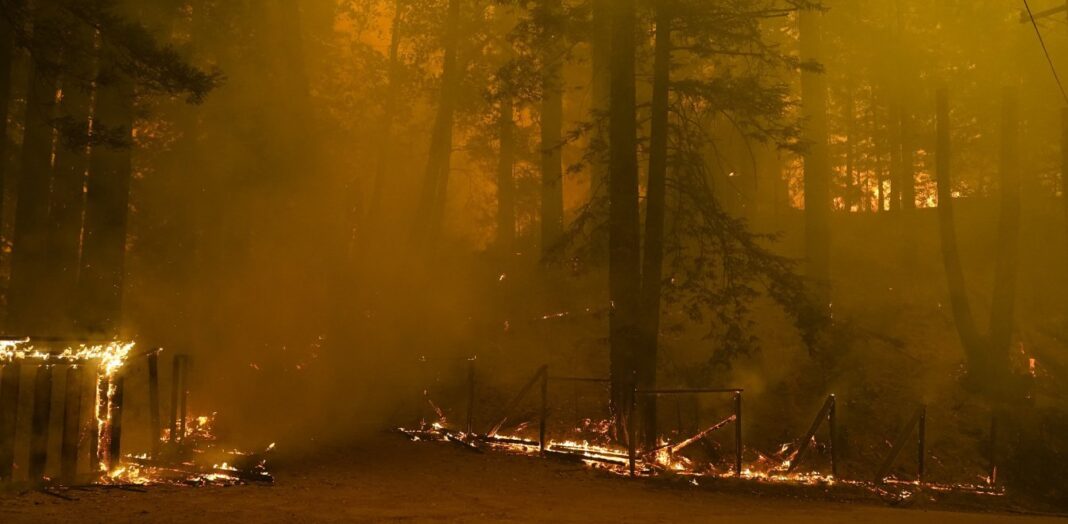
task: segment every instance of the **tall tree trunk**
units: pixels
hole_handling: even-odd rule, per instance
[[[60,335],[72,335],[77,312],[71,309],[73,298],[77,296],[78,271],[83,219],[85,178],[88,165],[88,151],[85,142],[89,137],[90,94],[76,86],[65,83],[58,113],[71,125],[64,132],[78,135],[69,137],[72,141],[61,139],[56,146],[51,201],[44,259],[40,262],[47,277],[38,292],[52,305],[50,333]]]
[[[1007,88],[1003,96],[1002,130],[1000,160],[1000,212],[994,286],[992,301],[990,343],[990,353],[991,379],[996,380],[1009,371],[1010,353],[1014,322],[1018,268],[1019,233],[1021,206],[1020,202],[1021,186],[1019,169],[1018,104],[1015,90]]]
[[[391,25],[387,78],[387,92],[383,107],[382,133],[378,153],[378,160],[366,218],[363,222],[366,230],[364,234],[373,234],[377,227],[376,221],[380,215],[384,189],[388,173],[388,167],[393,158],[394,126],[400,70],[399,51],[401,40],[400,26],[402,21],[406,0],[396,0],[394,16]]]
[[[903,259],[906,268],[912,268],[915,262],[917,240],[916,236],[917,224],[915,183],[915,136],[913,115],[906,109],[902,108],[900,115],[901,121],[899,128],[900,136],[899,140],[901,151],[901,183],[902,237]]]
[[[936,168],[939,225],[940,229],[942,258],[946,273],[951,305],[959,338],[967,357],[970,369],[981,377],[986,369],[983,346],[984,342],[977,329],[966,292],[966,285],[960,258],[954,215],[952,181],[950,168],[951,162],[948,93],[945,88],[940,88],[937,93],[936,107],[937,117]]]
[[[916,220],[914,120],[909,107],[912,100],[910,86],[914,85],[912,70],[907,64],[907,59],[902,52],[903,47],[901,43],[905,29],[904,11],[900,0],[895,0],[895,7],[897,50],[894,55],[895,75],[895,93],[898,109],[896,146],[900,151],[900,174],[897,181],[901,188],[895,188],[899,193],[900,217],[902,256],[902,261],[906,269],[915,267],[917,225]]]
[[[94,37],[90,31],[77,27],[65,36],[68,40],[64,45],[64,73],[60,80],[62,94],[59,104],[59,139],[54,148],[54,160],[49,211],[44,258],[40,262],[44,277],[37,292],[50,306],[47,316],[47,332],[56,335],[73,335],[77,312],[74,308],[77,286],[83,219],[85,178],[88,167],[90,124],[91,87],[84,85],[84,79],[92,78],[95,60],[89,60],[82,63],[75,58],[83,49],[93,49]]]
[[[890,186],[888,210],[900,215],[902,196],[903,176],[902,171],[903,167],[901,145],[901,110],[899,102],[895,95],[891,100],[888,110],[888,116],[887,143],[890,150],[889,165],[889,178]]]
[[[80,328],[87,333],[114,337],[120,327],[124,282],[129,193],[132,172],[130,147],[120,148],[99,146],[91,148],[85,207],[84,237],[79,282]],[[109,70],[109,64],[103,63],[95,100],[94,125],[101,124],[120,132],[128,139],[132,139],[134,86],[130,78]]]
[[[6,20],[0,19],[0,231],[3,231],[4,201],[6,173],[8,166],[8,149],[9,137],[7,132],[9,113],[11,102],[11,90],[13,79],[13,67],[15,54],[13,28],[8,24]]]
[[[635,43],[636,13],[635,0],[614,0],[612,16],[612,43],[609,141],[610,157],[609,198],[609,299],[610,303],[609,328],[611,393],[612,408],[616,416],[618,430],[626,428],[625,413],[629,411],[632,399],[635,348],[640,340],[638,313],[640,297],[640,261],[636,102],[635,83],[635,69],[636,49]]]
[[[47,313],[54,304],[50,304],[37,292],[46,277],[40,263],[45,257],[47,237],[49,195],[52,171],[53,123],[56,101],[57,78],[55,72],[59,59],[55,44],[47,40],[53,33],[54,13],[50,4],[44,1],[33,8],[34,35],[32,45],[38,51],[31,61],[27,97],[27,105],[18,184],[13,245],[11,286],[9,292],[8,329],[16,333],[39,334],[48,328]]]
[[[446,201],[451,155],[455,106],[460,77],[457,58],[459,38],[460,0],[449,0],[444,42],[444,52],[442,80],[438,106],[433,126],[429,153],[416,215],[414,237],[416,241],[434,242],[440,232]]]
[[[591,136],[591,148],[598,152],[590,161],[590,199],[595,200],[604,196],[608,189],[608,165],[606,152],[608,144],[604,123],[610,108],[611,84],[611,7],[612,0],[592,0],[592,19],[590,40],[591,52],[591,111],[594,124]]]
[[[856,171],[855,155],[856,153],[856,133],[855,129],[856,119],[856,115],[855,98],[851,89],[846,95],[845,108],[846,145],[845,164],[845,182],[843,206],[847,213],[851,211],[856,199],[856,193],[858,190],[854,181],[854,175]]]
[[[661,290],[663,277],[664,237],[666,202],[666,183],[668,164],[669,104],[670,89],[672,12],[669,0],[661,0],[656,3],[655,23],[656,27],[650,141],[650,154],[646,201],[646,216],[641,273],[641,307],[640,312],[641,342],[636,359],[636,383],[639,388],[655,389],[657,374],[658,338],[660,322]],[[656,445],[657,437],[656,414],[656,403],[654,397],[644,397],[639,405],[643,423],[642,428],[643,444],[648,447]]]
[[[503,86],[500,96],[498,122],[499,156],[497,171],[497,231],[496,246],[500,254],[506,256],[514,251],[516,212],[515,207],[515,184],[513,176],[515,149],[514,132],[515,128],[513,103],[511,94],[504,92]]]
[[[1063,108],[1061,112],[1061,174],[1060,179],[1062,207],[1064,215],[1064,223],[1066,238],[1066,253],[1068,253],[1068,108]]]
[[[807,276],[814,281],[821,303],[828,304],[830,295],[830,252],[831,174],[828,156],[826,111],[827,103],[827,90],[823,76],[820,72],[803,71],[801,80],[803,116],[805,120],[804,137],[809,147],[804,157],[805,239],[806,269]],[[815,10],[802,10],[799,15],[801,59],[807,63],[818,62],[822,59],[820,25],[822,14]]]
[[[540,136],[541,160],[541,247],[543,256],[549,255],[563,235],[563,171],[562,167],[563,87],[562,0],[543,0],[544,18],[547,26],[543,28],[541,84],[542,92]]]

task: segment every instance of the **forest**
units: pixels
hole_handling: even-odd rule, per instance
[[[1016,513],[1068,515],[1068,39],[1068,2],[1043,0],[0,0],[0,521],[125,521],[150,512],[150,520],[199,520],[208,515],[254,521],[694,521],[697,517],[839,521],[1014,519]],[[538,492],[557,501],[565,514],[539,514]]]

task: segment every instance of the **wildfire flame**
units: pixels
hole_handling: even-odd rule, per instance
[[[29,338],[0,340],[0,363],[31,360],[46,366],[65,364],[75,366],[96,364],[98,368],[95,391],[94,415],[96,454],[95,459],[99,466],[97,481],[104,484],[131,484],[142,485],[166,483],[199,485],[209,483],[233,484],[248,481],[273,481],[266,469],[266,460],[261,456],[275,448],[273,443],[260,454],[233,450],[220,450],[215,447],[214,423],[216,414],[187,417],[183,424],[184,434],[177,439],[171,439],[171,428],[163,429],[159,438],[163,456],[153,457],[146,453],[109,457],[113,413],[116,406],[117,376],[130,359],[136,344],[132,342],[117,341],[95,344],[76,344],[60,350],[36,347]]]
[[[964,483],[946,484],[889,478],[880,483],[847,479],[816,471],[789,471],[796,452],[794,443],[784,443],[773,456],[755,452],[757,459],[743,466],[740,473],[731,468],[702,462],[682,455],[679,451],[694,440],[705,436],[711,431],[707,430],[692,438],[673,443],[660,439],[655,449],[636,453],[633,474],[637,476],[653,476],[665,474],[688,477],[694,485],[699,478],[734,478],[754,482],[817,486],[851,486],[900,501],[909,500],[920,488],[938,492],[965,492],[981,495],[1003,495],[1004,491],[990,483]],[[542,454],[576,459],[589,466],[621,475],[631,475],[629,451],[620,446],[593,444],[586,440],[548,440],[543,448],[538,441],[515,435],[506,435],[495,432],[488,435],[477,435],[449,429],[443,420],[418,429],[398,429],[415,441],[444,441],[458,443],[474,448],[483,446],[509,453],[533,456]],[[592,422],[586,419],[578,430],[591,427],[602,428],[607,433],[612,425],[610,421]],[[709,429],[713,430],[732,419],[728,418]]]

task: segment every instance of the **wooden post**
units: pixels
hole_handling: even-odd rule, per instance
[[[38,482],[44,479],[48,448],[50,415],[52,398],[52,369],[50,365],[41,364],[37,368],[34,383],[33,409],[31,417],[31,434],[28,473],[30,482]]]
[[[169,439],[171,443],[175,443],[179,441],[179,422],[178,418],[179,398],[179,392],[181,388],[181,355],[175,355],[172,361],[171,388],[170,417],[170,425],[169,423],[170,432]]]
[[[925,456],[926,434],[926,406],[921,407],[918,428],[918,455],[917,459],[918,469],[918,481],[921,485],[924,479],[925,469]]]
[[[182,362],[181,387],[181,392],[179,410],[179,428],[181,437],[183,440],[187,430],[188,408],[188,403],[190,394],[189,377],[191,366],[191,358],[187,355],[182,355]]]
[[[546,446],[546,429],[548,410],[548,390],[549,374],[547,365],[543,370],[541,382],[541,395],[540,404],[539,427],[539,452],[544,454]]]
[[[925,422],[926,406],[921,406],[909,421],[901,430],[893,442],[890,452],[878,470],[874,479],[875,484],[881,484],[886,477],[903,448],[909,436],[921,421]],[[922,460],[923,454],[923,450],[925,443],[923,433],[925,428],[921,428],[919,443],[920,450],[919,455]],[[920,467],[922,473],[922,461]]]
[[[186,355],[175,355],[173,360],[172,371],[171,408],[170,426],[171,430],[170,439],[172,443],[181,441],[185,436],[189,391],[189,384],[190,358]]]
[[[160,350],[156,349],[148,355],[148,370],[149,416],[152,457],[157,460],[160,455],[161,424],[160,417],[159,383],[158,360]]]
[[[0,481],[8,481],[12,479],[13,473],[15,439],[17,424],[18,401],[21,369],[21,365],[17,362],[9,362],[4,364],[0,375]]]
[[[78,457],[78,448],[81,426],[82,386],[81,379],[82,375],[81,370],[77,365],[72,365],[67,368],[65,387],[63,424],[61,448],[61,479],[68,484],[72,484],[76,480]]]
[[[636,475],[637,434],[636,411],[636,399],[637,395],[636,388],[632,388],[629,400],[627,403],[628,407],[627,411],[628,415],[625,424],[627,437],[629,472],[632,477]]]
[[[996,485],[997,477],[997,451],[998,423],[997,413],[993,412],[991,417],[990,432],[990,439],[988,452],[989,468],[990,473],[989,475],[988,484],[992,486]]]
[[[100,434],[101,426],[99,421],[107,418],[109,410],[109,401],[110,379],[105,375],[105,371],[102,364],[96,376],[96,383],[95,387],[96,395],[96,404],[94,412],[94,420],[90,428],[89,450],[90,458],[90,468],[93,474],[98,474],[101,470],[101,451],[100,446],[102,435]]]
[[[743,443],[742,438],[742,394],[740,391],[735,393],[734,401],[735,405],[735,437],[736,441],[735,460],[735,470],[736,476],[741,476],[742,470]]]
[[[824,421],[829,418],[831,409],[833,408],[834,399],[833,395],[827,397],[810,426],[808,430],[802,437],[798,443],[798,447],[792,459],[788,472],[792,472],[798,467],[805,455],[815,435]]]
[[[831,462],[832,476],[838,478],[838,445],[836,405],[836,397],[833,393],[830,397],[831,404],[828,417],[829,431],[829,437],[831,450]]]
[[[109,447],[107,455],[107,461],[108,471],[112,471],[121,463],[121,446],[122,420],[124,389],[124,377],[117,375],[114,379],[114,390],[110,405],[110,424]]]
[[[474,360],[468,360],[468,392],[466,420],[466,433],[468,438],[471,437],[473,429],[474,410],[475,398],[475,371]]]

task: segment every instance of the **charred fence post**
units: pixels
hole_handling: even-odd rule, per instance
[[[47,460],[50,415],[52,399],[52,365],[42,364],[37,367],[34,384],[33,408],[31,418],[31,434],[28,473],[31,482],[38,482],[44,479],[45,468]]]
[[[896,460],[905,445],[907,439],[918,425],[920,429],[918,443],[919,472],[922,482],[923,468],[923,458],[925,454],[926,405],[918,408],[914,415],[909,421],[901,430],[893,442],[889,453],[877,472],[873,482],[880,485],[888,475]]]
[[[121,448],[122,420],[124,396],[124,378],[120,375],[113,378],[114,385],[110,405],[109,418],[110,418],[107,459],[107,465],[108,471],[112,471],[118,466],[121,461]]]
[[[918,472],[917,480],[921,486],[924,480],[925,468],[926,422],[927,410],[926,406],[921,406],[918,425],[918,454],[917,458]]]
[[[101,455],[102,451],[99,447],[101,437],[100,433],[101,425],[99,421],[107,418],[108,414],[110,383],[110,379],[106,374],[103,364],[100,364],[100,369],[97,374],[95,387],[96,395],[94,414],[96,419],[90,426],[89,452],[90,458],[90,469],[95,474],[101,471]]]
[[[75,481],[77,473],[78,449],[81,424],[82,389],[82,372],[78,365],[72,365],[67,368],[65,387],[62,437],[61,446],[61,478],[66,484],[71,484]]]
[[[789,467],[787,471],[792,472],[799,466],[819,429],[825,420],[831,420],[834,407],[835,399],[834,395],[829,395],[821,407],[806,433],[801,438],[798,442],[796,450],[791,459]],[[832,453],[832,471],[834,468],[833,441],[831,445]],[[829,430],[832,441],[834,436],[834,430],[832,426]]]
[[[172,371],[171,407],[170,430],[170,443],[180,442],[185,434],[189,391],[188,380],[190,364],[190,358],[186,355],[175,355],[173,359]]]
[[[169,423],[169,440],[172,444],[178,442],[178,402],[180,387],[180,374],[181,370],[180,355],[175,355],[172,361],[171,384],[170,418]]]
[[[638,394],[636,388],[632,388],[627,403],[627,418],[624,425],[626,429],[628,452],[629,473],[632,477],[636,475],[637,437],[636,404]]]
[[[829,397],[830,407],[828,415],[830,450],[830,455],[832,476],[838,478],[838,445],[836,396],[832,393]]]
[[[188,406],[190,394],[190,385],[191,357],[187,355],[183,355],[183,369],[181,385],[182,385],[179,412],[180,431],[183,439],[187,431],[188,413]]]
[[[548,366],[546,365],[541,376],[541,393],[539,419],[539,452],[544,455],[546,448],[546,429],[548,410],[548,389],[549,375]]]
[[[4,364],[0,373],[0,481],[7,481],[12,479],[13,473],[15,438],[16,433],[19,389],[21,374],[21,365],[17,362],[12,361]]]
[[[468,359],[468,394],[466,420],[466,434],[469,439],[472,435],[474,418],[475,394],[476,390],[475,377],[475,358]]]
[[[735,465],[735,470],[736,476],[741,476],[742,470],[743,440],[742,442],[742,391],[737,391],[734,396],[735,412],[735,438],[736,442]]]
[[[548,365],[542,365],[531,378],[512,399],[501,412],[501,416],[498,422],[485,433],[491,436],[496,434],[500,429],[505,424],[515,408],[524,400],[531,389],[546,377],[548,376]]]
[[[989,471],[988,484],[992,486],[997,484],[997,468],[998,470],[997,460],[998,419],[997,413],[993,412],[991,415],[988,456],[989,466]]]
[[[149,416],[151,443],[151,450],[153,459],[159,459],[160,453],[161,424],[160,415],[159,382],[158,360],[160,349],[157,348],[148,354],[148,372]]]

